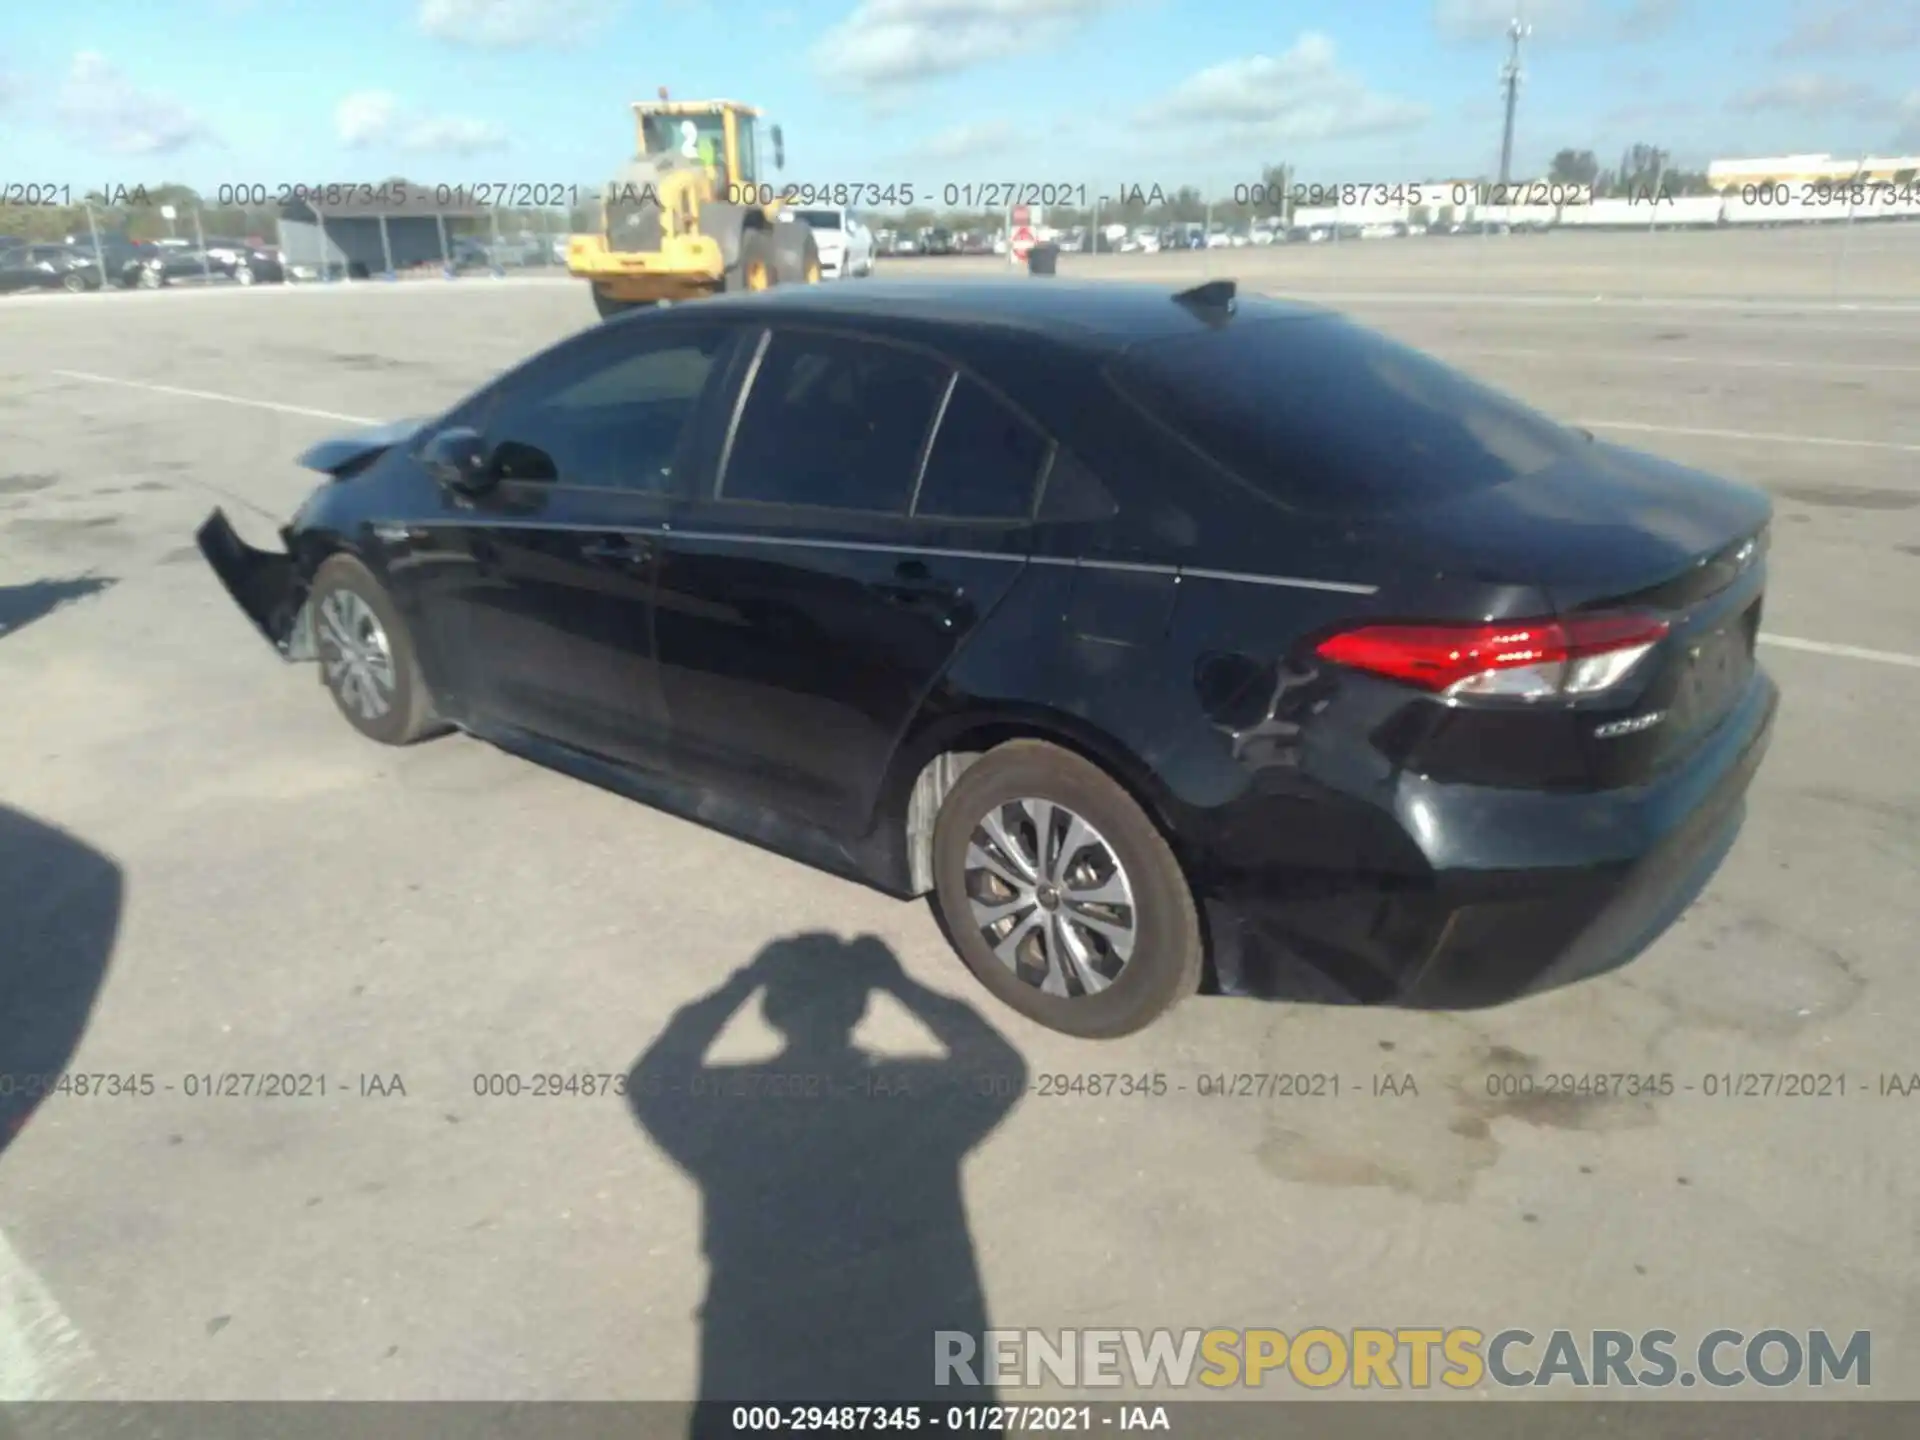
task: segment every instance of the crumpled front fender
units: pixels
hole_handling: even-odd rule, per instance
[[[235,603],[282,658],[292,663],[316,659],[305,581],[292,554],[256,549],[242,541],[221,509],[216,508],[196,533],[197,546]]]

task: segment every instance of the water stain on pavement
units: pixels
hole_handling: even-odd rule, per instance
[[[58,483],[58,476],[50,473],[22,473],[0,475],[0,494],[15,495],[33,493],[51,488]]]
[[[1397,1057],[1394,1074],[1431,1078],[1418,1094],[1379,1094],[1329,1102],[1317,1112],[1297,1108],[1284,1123],[1271,1119],[1254,1152],[1256,1162],[1275,1179],[1324,1187],[1385,1189],[1434,1202],[1461,1203],[1471,1195],[1478,1175],[1496,1165],[1504,1149],[1497,1130],[1501,1120],[1555,1130],[1601,1134],[1656,1126],[1655,1098],[1615,1093],[1584,1093],[1555,1080],[1536,1057],[1462,1028],[1454,1031],[1440,1052]],[[1396,1127],[1391,1147],[1367,1144],[1369,1128],[1350,1108],[1361,1104],[1422,1106],[1431,1118],[1423,1127]]]
[[[54,519],[35,517],[24,517],[7,521],[7,534],[47,549],[86,548],[90,543],[126,544],[126,537],[115,533],[123,517],[112,515],[69,519]]]

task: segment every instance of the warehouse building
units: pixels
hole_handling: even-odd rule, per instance
[[[1823,152],[1769,157],[1715,160],[1708,167],[1708,180],[1719,193],[1752,185],[1786,185],[1871,183],[1885,186],[1912,185],[1920,171],[1920,155],[1837,157]]]
[[[455,232],[454,221],[487,220],[490,211],[459,196],[453,187],[410,184],[395,181],[378,184],[346,184],[310,187],[305,195],[282,206],[278,219],[280,247],[290,274],[299,279],[330,275],[362,278],[426,266],[443,267],[451,263],[462,248]]]

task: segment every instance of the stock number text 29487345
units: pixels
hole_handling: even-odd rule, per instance
[[[726,198],[733,204],[752,205],[837,206],[855,208],[912,206],[920,193],[912,184],[902,182],[853,181],[789,182],[733,182],[726,187]]]

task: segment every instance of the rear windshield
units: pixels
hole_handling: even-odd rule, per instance
[[[1117,361],[1110,373],[1120,390],[1197,449],[1263,493],[1295,508],[1324,513],[1359,514],[1417,508],[1536,473],[1569,456],[1583,443],[1573,431],[1411,348],[1334,317],[1264,320],[1241,317],[1209,332],[1136,344]]]
[[[796,212],[799,219],[814,229],[838,230],[842,227],[839,212],[832,210],[801,210]]]

